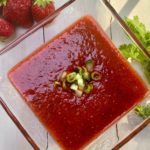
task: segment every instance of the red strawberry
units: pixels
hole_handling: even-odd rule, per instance
[[[13,25],[4,19],[0,18],[0,37],[4,37],[7,38],[11,36],[14,32],[14,28]]]
[[[32,15],[35,21],[37,21],[37,22],[43,19],[54,12],[55,11],[55,7],[53,1],[51,0],[35,0],[35,1],[32,7]]]
[[[7,5],[3,7],[3,15],[8,21],[9,19],[9,21],[22,26],[24,27],[28,27],[32,26],[33,22],[32,16],[31,12],[32,0],[8,0],[6,4]]]

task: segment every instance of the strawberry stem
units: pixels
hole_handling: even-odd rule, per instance
[[[38,5],[39,7],[43,7],[44,8],[54,0],[35,0],[34,5]]]
[[[0,0],[0,6],[6,6],[7,0]]]

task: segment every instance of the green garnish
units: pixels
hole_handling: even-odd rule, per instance
[[[119,47],[119,48],[121,52],[127,59],[130,58],[133,60],[134,60],[140,63],[142,66],[144,70],[144,73],[149,83],[150,83],[150,61],[143,53],[134,43],[129,43],[131,44],[124,44]],[[149,52],[150,50],[150,32],[146,29],[145,25],[141,22],[140,21],[138,17],[139,16],[134,16],[133,19],[127,18],[125,18],[125,21],[129,27],[137,37],[147,49]]]
[[[138,106],[135,108],[135,112],[136,114],[144,119],[148,118],[150,115],[150,105],[143,106],[141,105],[142,106]]]
[[[119,48],[121,52],[127,59],[129,58],[138,62],[143,68],[144,73],[149,83],[150,83],[150,61],[143,53],[135,44],[131,42],[130,44],[124,44],[119,47]],[[139,20],[138,16],[134,16],[133,19],[127,18],[126,16],[125,21],[126,23],[132,31],[136,36],[139,39],[149,52],[150,52],[150,33],[146,28],[144,24]],[[135,108],[135,113],[144,119],[150,116],[150,105],[146,105],[144,106],[140,105]]]
[[[100,80],[101,78],[101,74],[99,72],[95,71],[91,73],[91,78],[96,81]]]
[[[93,90],[93,84],[89,83],[91,84],[86,85],[84,89],[84,91],[87,95],[88,94]]]
[[[83,70],[82,69],[82,68],[78,66],[78,67],[75,68],[75,72],[80,74],[81,75]]]
[[[90,78],[90,73],[88,71],[85,67],[81,67],[83,68],[82,75],[84,80],[90,81],[91,77]]]
[[[72,73],[67,74],[66,79],[67,77],[67,82],[72,83],[76,80],[77,73],[76,72],[72,72]]]
[[[64,71],[60,77],[60,81],[54,81],[54,85],[57,84],[63,88],[65,90],[69,89],[69,88],[74,92],[77,97],[80,97],[84,94],[82,93],[89,94],[93,89],[93,84],[91,83],[90,82],[94,80],[96,81],[101,79],[101,77],[100,73],[96,71],[92,72],[91,72],[94,68],[94,64],[93,60],[88,60],[87,62],[86,60],[85,66],[79,67],[81,66],[77,66],[74,70],[75,71],[71,72]]]
[[[75,91],[79,90],[78,89],[78,85],[77,84],[73,84],[70,86],[70,90],[71,89]]]
[[[79,90],[83,90],[85,85],[84,83],[84,79],[82,77],[82,76],[78,78],[77,81]]]
[[[94,68],[94,61],[92,60],[88,60],[88,62],[87,60],[85,64],[87,69],[89,72],[92,72]]]

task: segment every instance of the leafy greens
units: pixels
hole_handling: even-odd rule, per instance
[[[150,83],[150,61],[143,53],[134,43],[129,43],[131,44],[126,44],[120,45],[119,50],[120,48],[121,53],[125,56],[126,59],[131,58],[131,59],[136,61],[142,65],[144,72],[145,75],[149,83]],[[150,32],[146,29],[145,25],[141,22],[140,21],[138,16],[134,16],[133,19],[127,18],[126,16],[125,21],[126,23],[132,31],[136,36],[142,43],[147,49],[150,53]],[[150,105],[147,105],[143,106],[137,106],[135,109],[136,114],[143,118],[144,119],[150,116]]]

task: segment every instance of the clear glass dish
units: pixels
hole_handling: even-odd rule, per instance
[[[59,150],[60,148],[47,131],[39,121],[12,85],[8,79],[7,75],[9,70],[19,62],[27,56],[44,43],[56,35],[71,24],[76,20],[82,16],[87,15],[93,16],[102,27],[107,34],[112,40],[117,48],[120,44],[129,42],[125,32],[119,25],[117,21],[112,17],[112,15],[104,5],[102,1],[98,0],[77,0],[60,12],[53,22],[42,27],[28,37],[9,51],[0,55],[0,96],[6,104],[14,116],[16,116],[17,121],[13,120],[17,125],[21,131],[32,145],[36,149],[47,150],[45,149],[55,150]],[[105,150],[110,149],[121,139],[133,130],[142,120],[136,116],[132,110],[120,120],[114,124],[85,148],[85,149],[90,150]],[[147,0],[134,1],[122,0],[111,0],[111,4],[122,17],[127,16],[131,16],[138,15],[143,22],[150,28],[150,20],[148,20],[148,13],[150,2]],[[140,66],[136,63],[132,62],[133,67],[136,69],[139,74],[148,85],[147,81]],[[63,4],[61,3],[69,2],[66,0],[55,0],[57,8]],[[142,14],[140,10],[147,10],[147,13]],[[18,36],[25,31],[20,29]],[[7,43],[3,43],[0,47],[5,47]],[[149,99],[148,96],[145,101]],[[21,123],[22,127],[19,127]],[[144,9],[139,9],[142,7]],[[4,106],[6,108],[5,103]]]

